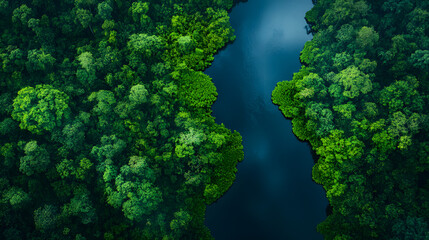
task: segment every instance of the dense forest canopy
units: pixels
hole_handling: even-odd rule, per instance
[[[233,0],[104,0],[31,0],[0,0],[0,196],[0,239],[211,239],[210,233],[204,225],[205,207],[221,197],[235,179],[236,164],[243,159],[241,136],[214,122],[210,108],[218,94],[210,78],[201,72],[209,65],[216,51],[235,39],[227,11],[233,6]]]
[[[313,8],[305,16],[314,39],[306,43],[301,55],[302,68],[296,73],[291,81],[279,82],[271,97],[286,117],[292,119],[294,133],[301,140],[309,141],[318,158],[313,170],[313,179],[325,188],[330,205],[329,215],[325,221],[318,225],[318,230],[327,239],[343,240],[350,239],[396,239],[418,240],[429,239],[429,107],[429,70],[429,1],[411,0],[316,0]]]

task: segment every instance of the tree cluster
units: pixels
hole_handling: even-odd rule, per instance
[[[100,0],[44,0],[22,1],[0,0],[0,164],[0,239],[146,239],[150,240],[187,239],[211,239],[210,231],[204,226],[205,207],[220,198],[234,181],[237,163],[243,159],[243,149],[240,135],[216,123],[211,115],[211,106],[217,96],[216,89],[210,78],[202,72],[210,64],[216,51],[235,39],[227,12],[233,5],[233,0]]]
[[[301,140],[309,141],[318,158],[313,169],[313,179],[324,187],[330,204],[329,215],[325,221],[318,225],[318,230],[328,239],[429,239],[429,107],[429,81],[428,77],[429,63],[429,5],[428,1],[404,0],[372,1],[362,0],[313,0],[315,5],[306,15],[309,30],[313,35],[313,40],[306,43],[300,57],[302,67],[291,81],[280,82],[273,92],[272,99],[286,117],[292,119],[294,133]]]

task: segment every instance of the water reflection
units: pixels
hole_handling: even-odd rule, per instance
[[[213,108],[217,123],[224,123],[227,128],[238,130],[242,135],[246,161],[240,164],[237,179],[232,188],[216,203],[207,208],[206,223],[217,240],[240,239],[323,239],[315,230],[317,224],[325,218],[325,209],[327,202],[322,187],[312,182],[311,177],[312,158],[307,144],[299,142],[292,133],[290,121],[286,120],[271,102],[271,93],[278,81],[291,79],[293,73],[299,70],[300,66],[298,55],[304,44],[311,37],[306,34],[304,15],[312,6],[311,0],[251,0],[235,7],[231,14],[231,23],[236,30],[237,40],[217,55],[211,67],[205,73],[212,77],[220,95]]]

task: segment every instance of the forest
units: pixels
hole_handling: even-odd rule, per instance
[[[219,50],[236,39],[227,12],[240,0],[0,0],[0,240],[87,239],[123,240],[134,239],[162,240],[183,239],[212,239],[209,229],[204,224],[206,206],[220,198],[234,182],[238,164],[244,158],[241,134],[216,123],[210,108],[217,98],[216,88],[210,77],[203,73]],[[418,0],[313,0],[314,6],[306,15],[307,29],[314,39],[305,44],[300,56],[302,67],[291,80],[278,83],[272,94],[272,100],[286,117],[292,120],[294,133],[300,140],[309,142],[316,156],[312,174],[314,181],[324,187],[329,203],[326,220],[318,225],[317,230],[328,240],[382,239],[403,240],[429,240],[429,22],[429,2]]]
[[[212,239],[210,232],[204,225],[205,207],[214,202],[228,190],[235,178],[236,166],[243,158],[241,135],[215,123],[210,107],[217,98],[216,88],[209,77],[202,72],[211,62],[215,53],[236,37],[229,21],[228,11],[234,4],[234,0],[60,0],[0,0],[0,239],[76,239],[128,239]]]
[[[300,56],[302,66],[299,72],[295,73],[291,81],[279,82],[272,94],[272,99],[286,117],[292,119],[294,134],[303,141],[308,141],[317,156],[312,172],[313,180],[324,187],[330,205],[327,210],[328,218],[317,226],[317,230],[328,240],[377,239],[410,240],[429,240],[429,164],[429,78],[429,1],[407,0],[313,0],[314,6],[306,15],[309,33],[313,34],[313,39],[307,42]]]

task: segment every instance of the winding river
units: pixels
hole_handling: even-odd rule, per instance
[[[306,34],[304,15],[312,6],[312,0],[250,0],[234,7],[230,15],[232,25],[236,32],[237,40],[217,54],[212,66],[204,72],[212,77],[219,94],[218,99],[213,107],[213,113],[218,123],[224,123],[226,127],[240,132],[243,137],[245,159],[238,167],[237,179],[231,188],[219,201],[207,208],[206,223],[216,240],[259,239],[308,239],[315,240],[324,238],[316,231],[316,225],[325,219],[325,209],[328,204],[323,188],[312,181],[311,172],[313,161],[308,144],[299,141],[292,133],[290,121],[285,119],[277,107],[271,103],[271,92],[279,81],[292,79],[292,74],[300,69],[299,54],[306,42],[312,38]]]

